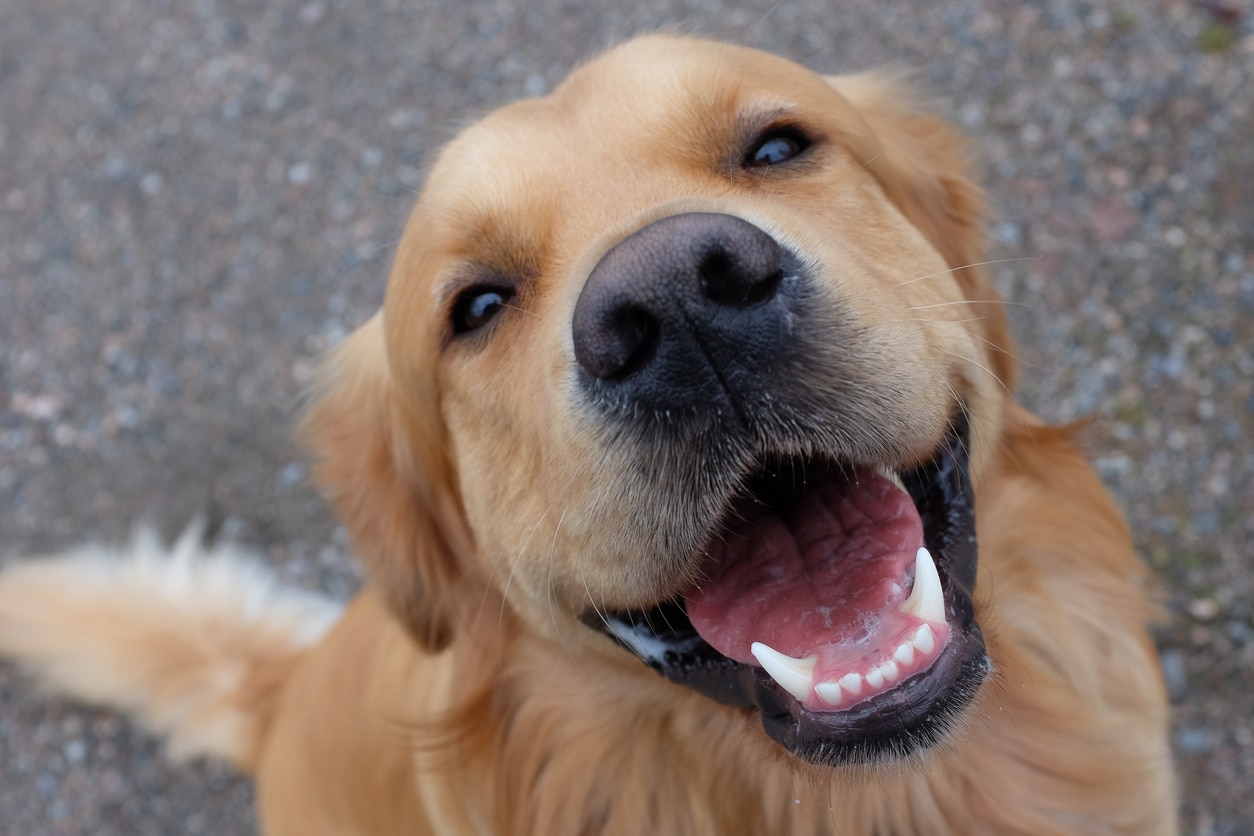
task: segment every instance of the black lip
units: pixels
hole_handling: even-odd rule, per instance
[[[947,617],[952,630],[950,640],[934,664],[887,691],[838,712],[814,712],[804,707],[758,667],[741,663],[722,655],[699,636],[689,620],[681,598],[642,611],[589,614],[584,619],[589,626],[602,630],[665,678],[691,688],[726,706],[758,709],[767,735],[794,754],[820,766],[877,762],[899,757],[940,742],[960,711],[973,699],[990,668],[972,600],[978,560],[975,532],[974,498],[969,475],[968,427],[965,413],[960,412],[947,438],[930,461],[901,475],[924,524],[924,542],[935,559],[945,595]]]

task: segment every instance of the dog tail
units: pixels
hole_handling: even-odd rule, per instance
[[[320,638],[338,618],[340,607],[313,594],[282,589],[260,560],[229,544],[204,545],[203,527],[195,523],[168,549],[150,529],[138,528],[128,546],[118,550],[89,545],[53,558],[12,563],[0,573],[0,656],[14,660],[52,691],[128,712],[149,729],[167,738],[169,752],[175,759],[202,756],[226,759],[245,770],[252,769],[287,679],[306,649]]]

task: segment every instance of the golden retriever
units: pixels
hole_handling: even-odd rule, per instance
[[[761,51],[655,35],[621,45],[576,71],[550,95],[505,106],[463,132],[438,155],[402,238],[382,310],[335,352],[303,426],[324,488],[369,570],[369,585],[341,616],[321,601],[273,589],[259,568],[188,533],[169,556],[144,536],[119,556],[93,548],[55,561],[13,563],[0,580],[0,649],[66,692],[123,706],[169,738],[175,753],[226,757],[256,775],[264,831],[285,834],[1161,834],[1176,831],[1164,690],[1146,627],[1156,614],[1124,521],[1066,428],[1047,428],[1010,398],[1015,366],[1004,313],[982,267],[982,195],[969,176],[965,141],[888,76],[821,76]]]

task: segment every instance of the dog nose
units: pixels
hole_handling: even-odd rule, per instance
[[[772,236],[750,222],[727,214],[688,213],[670,216],[643,227],[614,246],[591,271],[575,307],[572,324],[574,351],[579,365],[594,378],[616,388],[624,396],[653,407],[670,408],[703,399],[737,397],[756,387],[754,381],[787,334],[790,314],[779,298],[787,256]]]

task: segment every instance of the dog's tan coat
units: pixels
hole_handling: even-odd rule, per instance
[[[1066,430],[1045,427],[1010,399],[1014,367],[1004,316],[981,267],[981,199],[967,172],[964,142],[890,80],[873,76],[822,78],[777,57],[702,41],[656,37],[634,41],[579,70],[550,96],[505,107],[461,134],[439,156],[403,237],[382,311],[337,351],[303,430],[320,461],[318,475],[369,569],[371,582],[325,639],[307,650],[275,628],[247,648],[245,672],[219,706],[223,715],[248,717],[247,731],[199,747],[256,771],[264,827],[269,834],[888,834],[1169,834],[1175,830],[1164,693],[1145,625],[1155,616],[1123,519]],[[844,306],[876,335],[851,370],[884,383],[887,425],[902,439],[892,465],[921,460],[941,441],[954,391],[971,410],[980,564],[975,603],[995,672],[946,744],[893,766],[832,770],[802,765],[766,738],[756,719],[665,681],[576,619],[589,606],[624,606],[669,594],[693,568],[680,553],[659,556],[653,532],[665,520],[701,517],[697,500],[637,481],[631,458],[603,443],[569,404],[570,317],[582,280],[613,243],[659,217],[691,209],[738,215],[789,242],[817,266],[829,304]],[[33,570],[0,576],[0,650],[41,667],[95,627],[100,612],[70,603],[31,608],[63,581]],[[825,156],[799,175],[734,170],[743,123],[784,111],[821,133]],[[518,296],[482,344],[470,349],[447,334],[447,309],[467,264],[524,279]],[[119,690],[84,687],[64,665],[47,678],[89,698]],[[152,721],[162,706],[122,699]]]

